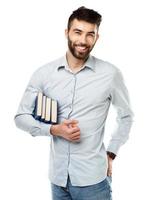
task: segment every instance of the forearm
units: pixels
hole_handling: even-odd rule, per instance
[[[16,126],[22,130],[23,130],[30,133],[33,136],[50,136],[50,129],[51,125],[49,124],[43,123],[39,121],[34,119],[32,115],[28,114],[18,114],[20,115],[16,115],[14,119]]]
[[[128,117],[122,118],[119,120],[118,121],[118,125],[116,129],[112,135],[112,137],[108,146],[107,151],[110,152],[115,153],[113,154],[117,155],[119,148],[127,141],[129,137],[129,133],[132,125],[132,116],[129,115]]]

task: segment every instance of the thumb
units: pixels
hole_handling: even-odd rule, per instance
[[[64,120],[63,123],[67,125],[73,124],[77,124],[78,122],[78,120],[72,119],[67,119],[69,120]]]
[[[108,168],[107,172],[107,176],[112,176],[112,169],[110,168]]]

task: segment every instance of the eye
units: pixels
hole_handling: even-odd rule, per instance
[[[92,33],[88,33],[87,36],[94,38],[96,36]]]
[[[80,33],[82,32],[76,31],[74,32],[78,35],[82,34]]]

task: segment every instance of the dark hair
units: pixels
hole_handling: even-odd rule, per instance
[[[81,20],[94,24],[96,24],[99,29],[100,22],[101,24],[102,16],[100,14],[92,9],[89,9],[83,6],[81,7],[80,7],[76,10],[74,10],[72,14],[70,16],[68,20],[68,30],[70,29],[71,25],[71,24],[74,19]]]

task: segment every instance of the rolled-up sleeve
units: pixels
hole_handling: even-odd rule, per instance
[[[123,77],[120,71],[118,69],[115,74],[112,82],[111,95],[111,100],[114,107],[116,108],[117,112],[117,127],[113,133],[107,149],[107,151],[112,152],[117,155],[119,148],[127,141],[129,137],[129,133],[132,125],[133,119],[133,113],[131,109],[129,97],[127,89],[124,83]]]
[[[44,123],[37,120],[33,117],[33,113],[35,105],[36,98],[39,91],[42,91],[43,87],[43,80],[45,75],[44,74],[43,75],[41,70],[37,70],[32,76],[26,89],[21,100],[18,110],[14,118],[16,126],[21,129],[28,132],[33,136],[50,136],[50,129],[51,125],[49,124]]]

